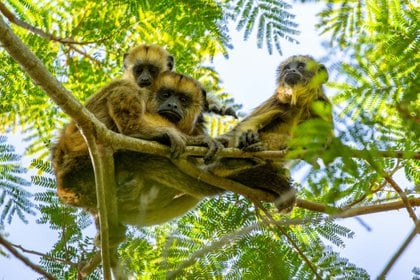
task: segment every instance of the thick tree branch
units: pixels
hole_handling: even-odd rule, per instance
[[[42,275],[46,278],[50,280],[54,280],[55,278],[50,274],[44,270],[39,266],[33,263],[26,257],[21,254],[14,248],[12,244],[5,239],[4,239],[2,235],[0,235],[0,244],[2,245],[11,253],[17,258],[22,261],[26,265],[38,273]]]
[[[100,209],[100,219],[101,229],[102,251],[104,274],[104,279],[111,279],[110,270],[111,265],[108,238],[108,234],[109,224],[113,225],[117,224],[117,212],[115,203],[107,203],[106,190],[112,195],[112,189],[115,186],[107,186],[105,182],[114,182],[114,180],[109,180],[108,174],[105,170],[111,165],[113,170],[113,151],[97,142],[98,139],[104,139],[97,134],[106,134],[107,128],[100,122],[71,95],[48,71],[42,63],[12,31],[7,26],[2,17],[0,17],[0,40],[3,44],[3,46],[31,77],[61,108],[77,122],[84,135],[89,147],[89,151],[93,162],[95,173],[95,179],[97,183],[98,193],[98,209]],[[115,196],[108,196],[108,200]],[[109,217],[106,213],[112,213]],[[114,219],[110,222],[108,218]]]

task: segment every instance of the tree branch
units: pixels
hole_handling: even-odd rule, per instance
[[[371,158],[367,158],[366,160],[376,172],[378,172],[381,176],[385,177],[384,178],[398,194],[401,198],[410,217],[413,219],[414,223],[418,222],[417,221],[417,218],[408,199],[407,195],[399,186],[393,179],[390,175],[390,174],[385,171]]]
[[[116,191],[111,189],[115,186],[107,186],[106,182],[113,183],[115,179],[109,180],[108,174],[104,167],[111,167],[113,171],[113,151],[109,147],[103,146],[97,140],[105,141],[100,135],[107,135],[108,129],[91,113],[74,98],[48,71],[42,63],[14,33],[7,26],[2,17],[0,17],[0,40],[3,44],[3,46],[11,55],[25,70],[38,85],[69,115],[76,121],[83,134],[88,145],[95,172],[95,180],[97,184],[97,190],[99,215],[101,228],[101,239],[104,274],[104,279],[111,279],[110,270],[111,264],[108,239],[108,226],[117,224],[117,211],[115,203],[107,203],[107,200],[111,201],[113,196],[109,196]],[[108,217],[107,213],[112,213]],[[108,195],[108,199],[104,197]]]
[[[304,200],[300,199],[297,199],[296,206],[305,209],[312,211],[317,212],[333,215],[334,217],[341,218],[345,218],[363,215],[383,212],[387,211],[398,210],[406,207],[404,201],[398,201],[376,205],[372,205],[346,209],[348,208],[339,208],[328,206],[318,203]],[[420,198],[409,198],[408,200],[411,206],[420,206]]]
[[[71,39],[67,38],[62,38],[55,36],[27,23],[19,19],[8,9],[4,3],[0,2],[0,11],[8,20],[16,25],[29,31],[40,36],[40,37],[53,41],[59,42],[63,44],[71,45],[75,44],[80,45],[85,45],[95,43],[97,42],[93,41],[89,42],[90,41],[83,42],[75,41]]]
[[[55,278],[50,274],[44,270],[39,266],[33,263],[26,257],[21,254],[14,248],[12,244],[5,239],[4,239],[2,235],[0,235],[0,244],[2,245],[11,253],[17,258],[19,259],[26,265],[38,273],[42,275],[46,278],[50,280],[54,280]]]
[[[399,195],[401,198],[408,213],[415,223],[417,222],[417,218],[415,213],[409,200],[406,193],[405,193],[393,179],[393,178],[388,175],[384,176],[385,179]]]
[[[91,159],[94,170],[98,209],[99,215],[100,233],[101,251],[103,270],[103,278],[106,280],[112,280],[111,271],[111,258],[109,240],[109,230],[110,226],[116,226],[118,218],[116,200],[112,202],[110,198],[116,197],[114,173],[113,152],[110,148],[97,143],[99,141],[93,135],[92,131],[88,131],[82,130],[82,133],[88,146]]]
[[[194,264],[196,261],[198,259],[213,251],[223,248],[225,246],[229,246],[233,244],[237,240],[241,238],[245,235],[250,233],[255,230],[257,230],[263,225],[267,225],[271,223],[267,221],[262,221],[243,228],[237,230],[230,234],[226,234],[222,236],[219,240],[214,241],[195,252],[186,260],[179,265],[176,270],[167,272],[166,279],[174,279],[186,268]],[[282,226],[301,225],[310,222],[310,220],[304,219],[290,219],[292,220],[280,221],[276,221],[275,225]]]
[[[396,262],[401,255],[412,241],[417,234],[420,233],[420,221],[418,218],[416,222],[414,228],[406,239],[401,246],[394,255],[381,273],[378,277],[377,279],[386,279],[386,276],[392,267]]]
[[[73,267],[77,267],[77,263],[74,263],[70,261],[63,259],[55,258],[43,253],[32,250],[27,249],[23,247],[20,245],[14,244],[10,242],[9,243],[10,245],[21,250],[22,252],[31,254],[39,256],[52,261],[68,265]]]

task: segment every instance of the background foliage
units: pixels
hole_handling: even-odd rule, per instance
[[[331,64],[335,128],[336,136],[328,150],[312,140],[319,136],[320,122],[307,123],[295,132],[300,138],[290,144],[298,151],[303,145],[307,150],[302,159],[313,164],[299,189],[300,198],[333,207],[347,208],[381,204],[401,199],[401,191],[409,198],[419,198],[419,161],[412,158],[414,153],[419,151],[419,44],[419,7],[412,1],[341,1],[328,1],[319,16],[318,29],[329,36],[327,63]],[[199,79],[209,91],[219,95],[226,103],[233,104],[232,96],[224,91],[217,72],[209,66],[214,56],[221,54],[227,57],[232,46],[227,26],[233,21],[247,40],[255,36],[257,46],[267,46],[268,52],[280,51],[284,40],[295,42],[298,26],[290,12],[291,5],[283,1],[222,0],[150,1],[47,1],[11,0],[0,4],[1,15],[7,18],[12,29],[79,100],[83,101],[111,79],[121,74],[122,55],[131,46],[144,42],[162,44],[176,57],[176,70]],[[196,210],[175,221],[161,226],[141,229],[131,228],[129,237],[119,252],[128,269],[140,278],[164,277],[168,271],[175,271],[181,278],[228,279],[277,279],[304,279],[323,278],[360,279],[369,278],[365,270],[356,266],[335,251],[345,245],[345,238],[352,238],[352,231],[336,224],[332,218],[297,207],[289,217],[274,216],[285,223],[290,218],[302,220],[298,225],[273,226],[263,223],[264,215],[245,199],[232,193],[203,201]],[[50,143],[63,123],[68,120],[58,107],[39,89],[4,50],[0,49],[1,113],[0,134],[22,129],[28,148],[25,154],[35,159],[29,167],[37,172],[30,184],[21,175],[27,171],[4,136],[0,136],[0,228],[7,233],[7,225],[18,218],[26,222],[26,215],[36,215],[38,223],[48,224],[58,235],[55,245],[47,250],[39,265],[59,279],[75,279],[77,274],[76,264],[89,257],[94,249],[92,237],[83,230],[91,223],[90,217],[81,211],[61,204],[55,194],[55,185],[48,158]],[[232,120],[209,116],[209,129],[215,135],[232,125]],[[393,184],[392,175],[402,171],[410,183],[404,189]],[[404,158],[385,158],[379,155],[380,150],[405,151]],[[295,172],[308,165],[299,160],[291,170]],[[363,155],[355,158],[350,147],[363,150]],[[100,269],[90,275],[90,279],[100,279]],[[419,269],[413,269],[413,273],[419,276]],[[265,207],[275,213],[269,204]]]

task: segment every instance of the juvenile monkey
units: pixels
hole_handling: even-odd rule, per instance
[[[133,48],[127,53],[124,54],[124,72],[123,79],[133,81],[141,88],[150,87],[159,74],[165,71],[172,71],[174,68],[174,57],[168,53],[165,49],[160,46],[151,44],[142,44]]]
[[[173,71],[175,63],[174,57],[168,53],[165,49],[160,46],[151,44],[142,44],[133,48],[127,53],[124,54],[124,73],[123,78],[128,80],[135,81],[140,88],[149,88],[153,83],[159,73],[166,71]],[[207,105],[205,109],[206,112],[218,114],[223,116],[227,114],[236,118],[236,111],[231,107],[222,105],[218,97],[213,94],[209,94],[207,97]]]
[[[312,109],[313,101],[320,101],[330,104],[321,87],[328,79],[328,74],[324,65],[320,64],[309,56],[298,55],[290,57],[280,64],[278,68],[277,88],[274,94],[259,106],[248,116],[229,132],[220,138],[229,147],[236,147],[247,151],[278,150],[287,148],[288,141],[291,135],[293,128],[303,121],[316,116]],[[291,210],[295,200],[295,192],[291,184],[288,172],[281,163],[275,163],[271,160],[257,161],[250,159],[235,159],[225,158],[208,167],[211,172],[219,176],[226,177],[252,187],[269,190],[280,195],[276,205],[279,209]]]

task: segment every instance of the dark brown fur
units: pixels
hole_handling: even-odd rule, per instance
[[[92,113],[110,129],[129,136],[155,140],[183,149],[185,144],[209,146],[212,154],[217,150],[219,144],[205,134],[202,114],[205,107],[205,93],[198,82],[186,76],[170,72],[164,72],[157,78],[153,87],[152,94],[147,90],[139,88],[136,84],[124,79],[113,81],[87,101],[86,106]],[[58,194],[62,201],[71,205],[85,208],[92,212],[96,212],[96,197],[93,172],[86,144],[73,121],[64,129],[52,151],[52,160],[57,179]],[[182,197],[183,202],[187,200],[183,184],[199,185],[206,189],[200,199],[209,193],[214,194],[221,191],[207,185],[202,186],[200,182],[179,172],[168,159],[131,152],[118,152],[115,156],[117,181],[124,185],[129,181],[133,190],[139,195],[137,205],[147,196],[143,195],[148,187],[143,185],[147,180],[161,186],[150,186],[154,191],[165,193],[155,198],[157,202],[171,204],[171,200],[164,202],[166,196],[171,196],[178,203],[176,199]],[[191,98],[191,103],[186,107],[181,120],[175,124],[170,121],[156,111],[159,106],[156,93],[163,87],[168,88],[179,94],[183,94]],[[178,188],[174,180],[165,180],[161,173],[166,173],[170,176],[183,178]],[[188,210],[200,200],[190,197],[195,203],[188,201]],[[180,212],[172,211],[170,215],[178,216]],[[156,166],[158,174],[152,173]],[[166,185],[167,181],[175,185]]]

